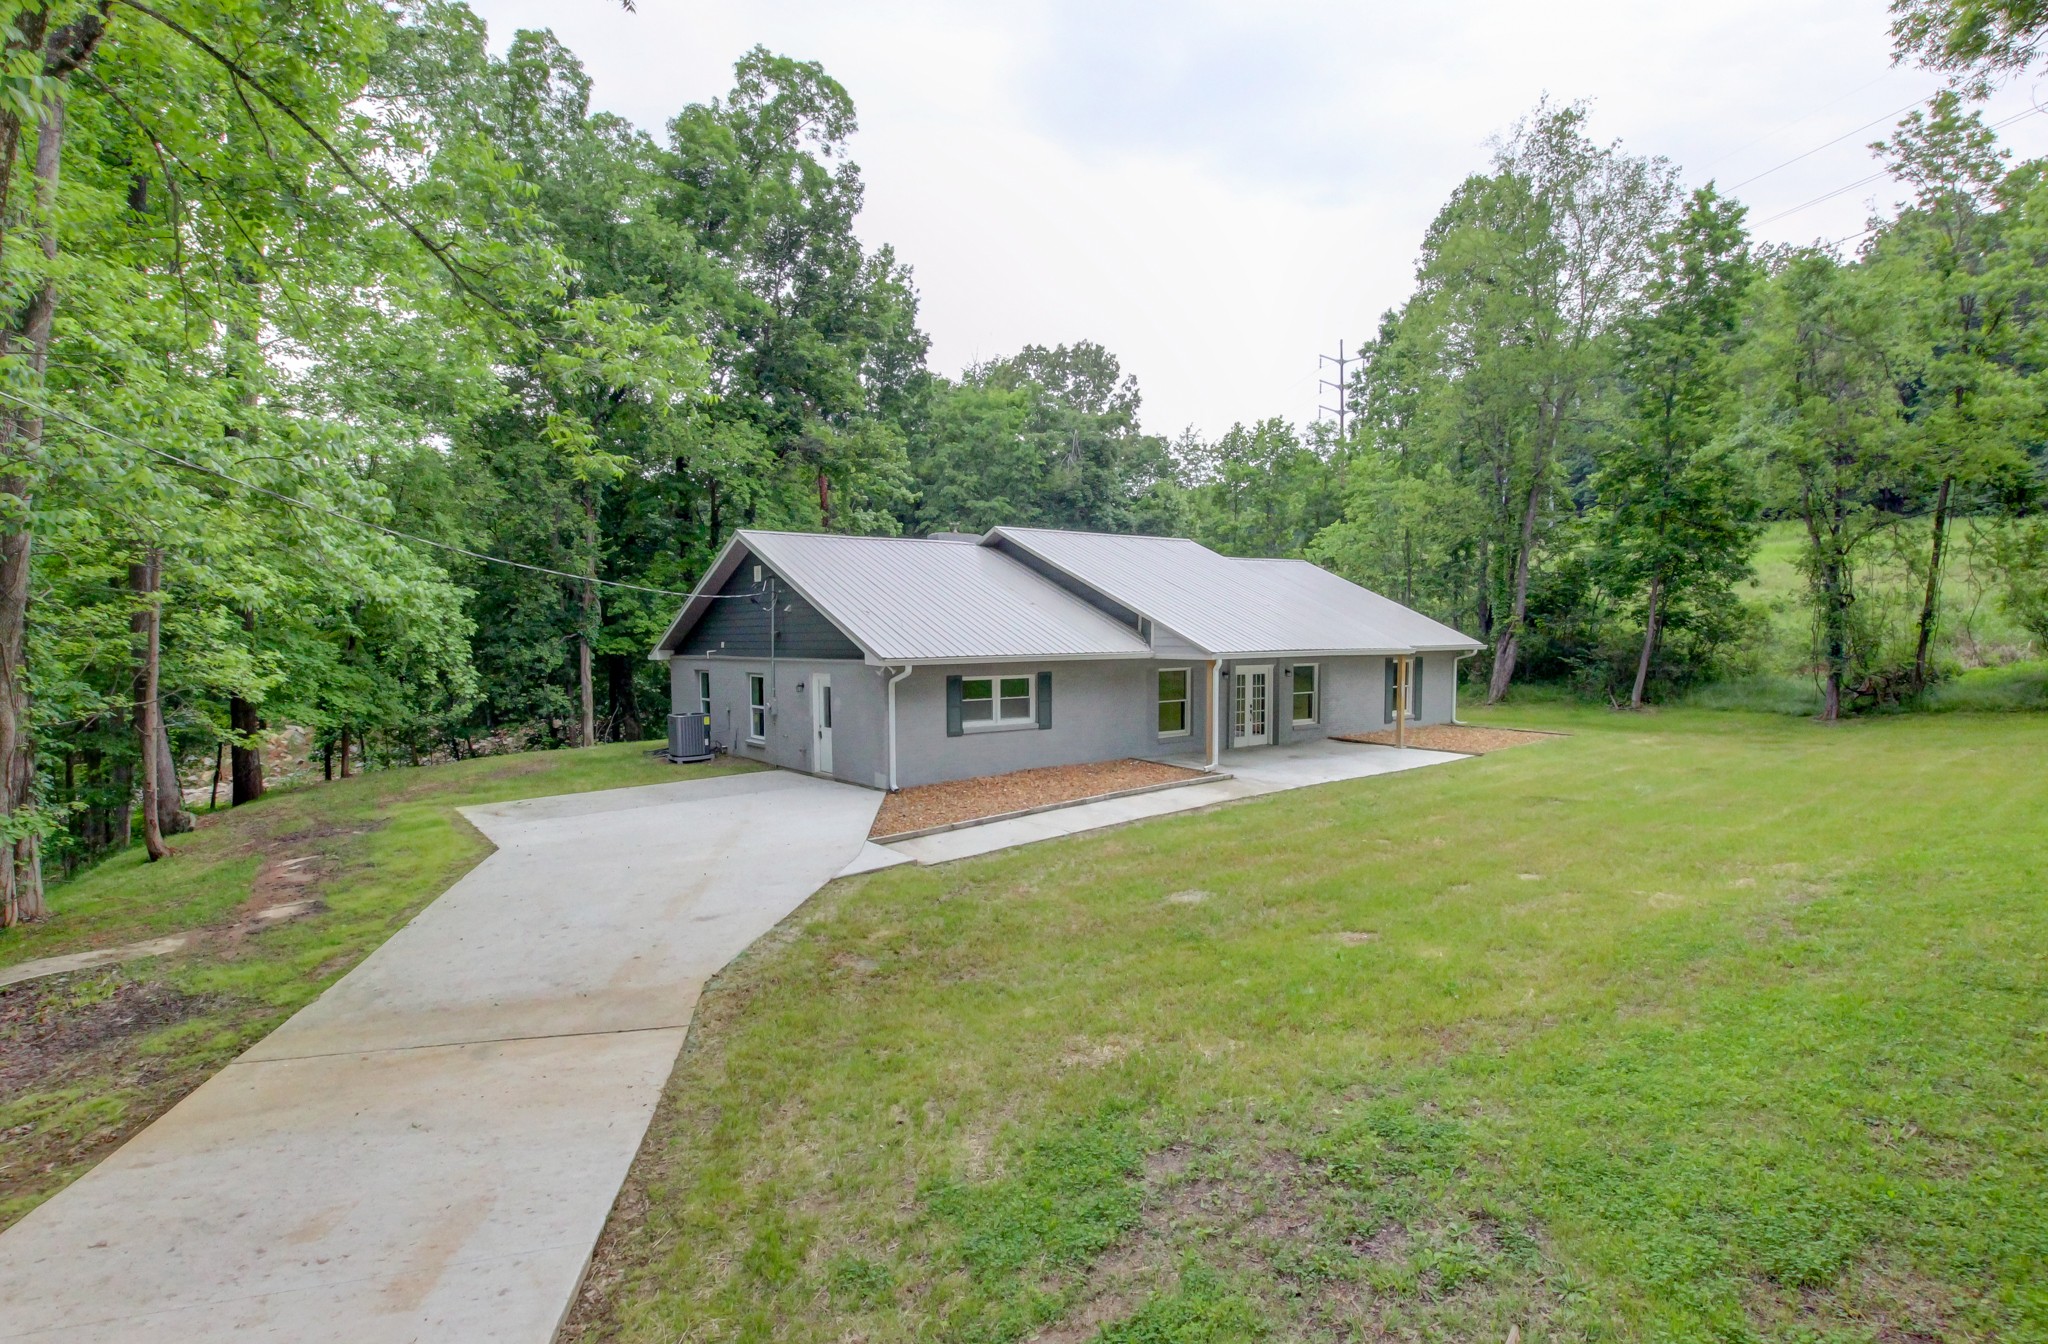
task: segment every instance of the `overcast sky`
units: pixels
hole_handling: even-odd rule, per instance
[[[587,63],[598,104],[658,134],[680,107],[723,95],[735,60],[753,44],[821,63],[855,98],[861,126],[852,150],[868,184],[862,238],[892,245],[915,272],[934,367],[946,372],[1035,343],[1101,341],[1139,378],[1148,429],[1219,434],[1236,420],[1316,418],[1318,354],[1357,344],[1408,291],[1421,234],[1455,183],[1487,162],[1488,142],[1544,95],[1592,101],[1592,134],[1677,163],[1688,185],[1714,178],[1748,203],[1758,237],[1801,242],[1853,235],[1898,192],[1885,180],[1773,218],[1877,171],[1866,145],[1939,81],[1890,63],[1884,0],[1723,0],[1713,5],[1604,0],[1471,0],[1459,5],[1080,2],[1035,4],[644,0],[629,14],[614,0],[473,0],[500,51],[516,27],[550,27]],[[2001,134],[2018,155],[2048,154],[2048,116],[2026,115]],[[1992,102],[1993,119],[2024,113],[2048,88],[2013,86]]]

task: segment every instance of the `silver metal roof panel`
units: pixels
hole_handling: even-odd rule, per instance
[[[1432,650],[1475,651],[1483,646],[1462,633],[1306,561],[1232,558],[1190,540],[1003,527],[990,531],[983,546],[1009,542],[1084,585],[1091,587],[1219,657],[1266,653],[1379,654]]]
[[[1132,631],[1012,559],[974,542],[748,530],[737,532],[655,653],[671,648],[711,599],[702,596],[724,582],[742,545],[789,584],[876,662],[963,662],[1020,659],[1148,658],[1150,646]]]

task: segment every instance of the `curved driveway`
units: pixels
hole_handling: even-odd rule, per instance
[[[499,849],[328,991],[93,1170],[0,1236],[0,1340],[123,1341],[273,1340],[295,1342],[550,1341],[569,1303],[678,1054],[703,982],[860,854],[881,794],[777,771],[464,809]]]

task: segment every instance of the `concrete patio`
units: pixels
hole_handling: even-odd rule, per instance
[[[1403,771],[1466,759],[1461,754],[1317,740],[1221,753],[1219,769],[1231,777],[1159,792],[1080,803],[1059,809],[891,843],[869,843],[847,872],[867,871],[900,862],[941,863],[1140,820],[1288,790]]]

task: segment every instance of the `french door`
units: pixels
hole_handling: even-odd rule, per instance
[[[1272,740],[1271,715],[1271,688],[1273,667],[1266,665],[1233,668],[1233,676],[1231,747],[1236,748],[1270,744]]]

